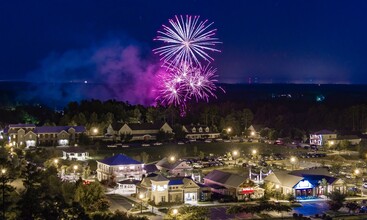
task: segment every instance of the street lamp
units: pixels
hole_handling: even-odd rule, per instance
[[[143,201],[144,196],[141,192],[141,194],[139,194],[139,198],[141,201],[141,205],[140,203],[141,207],[141,212],[140,212],[142,215],[142,211]]]
[[[290,161],[292,165],[292,170],[294,170],[295,165],[297,161],[297,158],[294,156],[293,155],[290,159]]]
[[[356,180],[356,187],[359,187],[357,186],[358,184],[358,178],[361,173],[361,172],[358,168],[354,170],[354,172]]]
[[[238,152],[236,149],[234,152],[233,150],[232,156],[233,154],[233,158],[235,161],[235,167],[237,163],[237,162],[236,158],[238,154]]]
[[[93,130],[92,131],[95,136],[98,132],[98,128],[93,128]]]
[[[59,160],[58,159],[54,159],[54,163],[57,167]]]
[[[253,158],[255,158],[257,153],[257,151],[258,150],[254,149],[252,151]]]
[[[174,218],[175,220],[176,218],[177,213],[178,215],[178,208],[177,210],[176,208],[172,210],[172,214]]]
[[[5,220],[5,183],[6,177],[5,179],[6,169],[3,168],[4,169],[1,169],[2,186],[2,211],[3,219]]]
[[[76,171],[78,168],[78,166],[76,165],[73,166],[74,174],[74,179],[76,179]]]
[[[276,200],[278,200],[278,195],[279,191],[278,193],[280,187],[277,183],[275,186],[276,190]]]
[[[169,158],[171,162],[175,162],[176,159],[175,156],[170,156],[170,158]]]

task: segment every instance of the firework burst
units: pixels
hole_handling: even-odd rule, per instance
[[[191,16],[187,15],[185,20],[182,16],[175,16],[175,19],[170,19],[171,28],[163,24],[163,31],[158,31],[158,35],[155,40],[164,42],[167,45],[154,49],[153,51],[161,56],[161,60],[166,64],[169,63],[173,65],[179,65],[182,63],[187,63],[201,66],[200,59],[210,62],[214,60],[206,51],[219,52],[221,51],[213,47],[219,43],[218,39],[213,37],[215,35],[216,29],[209,29],[213,23],[208,23],[208,20],[203,21],[199,21],[200,16]]]
[[[175,16],[175,19],[170,19],[169,22],[172,27],[163,25],[164,31],[158,31],[158,36],[155,40],[164,42],[166,45],[153,50],[157,54],[161,56],[162,66],[165,71],[159,75],[160,84],[156,101],[163,104],[179,106],[183,115],[187,101],[193,99],[197,101],[203,100],[208,101],[210,97],[217,97],[214,93],[217,88],[215,84],[217,81],[216,69],[211,67],[210,63],[213,59],[207,52],[221,52],[213,47],[220,42],[214,36],[217,29],[209,29],[213,23],[207,24],[207,20],[203,21],[199,21],[200,16],[186,16],[186,20],[181,16]],[[206,62],[203,66],[202,61]]]

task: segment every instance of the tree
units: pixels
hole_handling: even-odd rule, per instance
[[[79,202],[82,207],[88,212],[102,211],[106,211],[108,208],[108,203],[105,197],[104,189],[102,185],[101,186],[99,182],[93,182],[91,183],[86,185],[82,183],[78,184],[75,194],[74,201]]]
[[[246,108],[244,109],[243,109],[241,117],[242,121],[243,121],[244,129],[248,129],[248,128],[251,124],[254,117],[254,115],[250,109]]]
[[[170,209],[164,219],[169,220],[185,220],[189,219],[202,220],[207,220],[209,216],[209,211],[207,208],[199,206],[192,206],[184,205],[186,206],[181,206],[178,210],[177,214],[173,214],[173,209]]]
[[[333,211],[337,211],[342,207],[345,200],[346,196],[339,191],[336,190],[329,194],[329,197],[330,201],[328,201],[329,209]]]
[[[354,202],[349,202],[346,204],[346,208],[348,208],[348,209],[349,214],[352,210],[353,214],[357,209],[361,208],[360,207],[356,201],[352,201]]]
[[[319,185],[324,189],[324,195],[328,196],[328,183],[326,179],[324,177],[323,179],[319,181]]]
[[[4,207],[5,209],[1,211],[5,211],[5,213],[3,214],[2,212],[1,217],[4,215],[5,217],[5,219],[8,219],[9,213],[9,212],[11,209],[12,203],[12,199],[11,197],[15,189],[14,187],[10,185],[10,183],[13,179],[9,173],[9,170],[6,170],[6,173],[2,174],[0,174],[0,184],[1,184],[0,188],[0,192],[4,192],[3,197],[4,195],[4,204],[2,199],[0,199],[1,200],[0,202],[1,206],[0,207]]]

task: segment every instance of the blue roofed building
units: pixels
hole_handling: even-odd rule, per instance
[[[106,158],[100,161],[97,161],[97,177],[99,181],[105,180],[109,180],[115,182],[119,182],[123,180],[129,179],[136,180],[141,180],[143,176],[147,173],[144,168],[144,163],[140,162],[122,154],[118,154],[111,157]]]

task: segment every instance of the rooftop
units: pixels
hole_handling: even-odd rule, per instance
[[[142,164],[144,163],[135,160],[126,156],[121,154],[117,154],[117,155],[107,158],[104,159],[98,162],[103,163],[111,166],[118,165],[125,165],[138,164]]]

